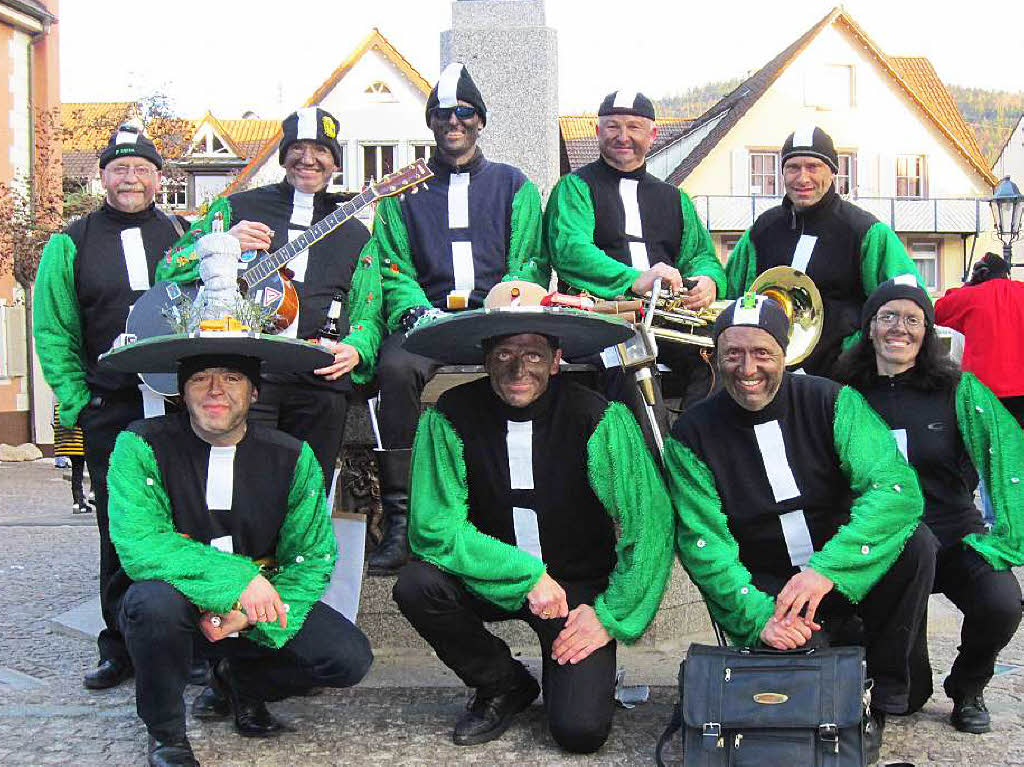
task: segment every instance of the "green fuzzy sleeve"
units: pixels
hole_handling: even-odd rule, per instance
[[[923,497],[916,474],[901,454],[888,427],[858,392],[844,385],[837,399],[833,428],[834,442],[842,471],[849,481],[854,498],[849,521],[818,551],[811,556],[808,565],[834,582],[836,589],[854,603],[858,603],[893,564],[917,526],[923,513]]]
[[[672,561],[673,514],[667,492],[634,417],[622,403],[612,403],[588,441],[588,477],[595,494],[610,515],[618,521],[620,530],[616,546],[616,563],[606,590],[596,598],[594,606],[597,617],[612,637],[628,643],[636,641],[643,633],[653,618],[661,602]]]
[[[131,431],[122,431],[118,437],[110,461],[108,474],[110,535],[124,570],[133,581],[158,580],[169,583],[200,609],[224,613],[231,609],[241,593],[258,573],[258,566],[247,557],[222,551],[182,535],[174,527],[171,507],[152,448],[143,438]]]
[[[505,610],[514,611],[521,607],[527,595],[545,571],[543,562],[533,555],[481,532],[468,520],[468,490],[463,444],[448,420],[435,409],[429,409],[421,415],[414,442],[411,465],[408,538],[411,551],[422,559],[460,578],[469,590]]]
[[[325,594],[334,566],[337,550],[326,501],[323,476],[320,466],[308,444],[304,443],[295,467],[288,495],[288,513],[280,530],[276,550],[277,567],[269,579],[278,592],[283,603],[289,605],[286,628],[281,628],[278,623],[257,623],[245,634],[248,638],[262,645],[277,648],[284,646],[301,628],[311,608]]]
[[[227,232],[233,224],[231,203],[227,197],[219,197],[210,206],[205,216],[192,224],[189,228],[170,249],[165,257],[158,262],[155,272],[155,281],[193,282],[200,279],[197,259],[194,250],[196,242],[211,231],[217,212],[222,215],[223,232]]]
[[[595,213],[587,184],[576,174],[567,174],[558,181],[550,195],[544,215],[544,241],[553,268],[565,282],[578,289],[585,290],[598,297],[609,299],[626,294],[642,272],[617,261],[594,244]]]
[[[701,593],[713,618],[736,644],[754,646],[759,640],[761,631],[774,612],[775,604],[773,597],[755,587],[750,573],[740,560],[738,544],[729,529],[713,473],[690,449],[670,436],[665,442],[665,470],[669,492],[677,518],[675,542],[678,555],[683,566]]]
[[[407,230],[398,197],[391,197],[382,200],[378,203],[370,242],[374,244],[379,265],[383,294],[383,310],[388,329],[393,333],[398,327],[399,319],[409,308],[431,305],[418,282],[418,276],[412,257]]]
[[[50,237],[43,251],[34,286],[33,299],[33,335],[44,377],[60,404],[60,421],[65,428],[74,426],[82,409],[88,404],[91,395],[86,382],[86,367],[80,309],[76,293],[74,276],[75,244],[67,234],[59,233]]]
[[[1024,431],[991,391],[972,374],[963,373],[956,394],[956,411],[961,433],[975,467],[984,480],[992,501],[995,518],[990,534],[971,533],[963,540],[981,555],[995,570],[1006,570],[1011,567],[1024,565]]]
[[[362,249],[350,286],[348,307],[350,330],[342,342],[351,345],[360,353],[360,363],[351,373],[352,380],[358,384],[366,384],[372,379],[381,342],[386,333],[383,311],[383,294],[376,241],[372,237]]]
[[[710,234],[698,215],[689,196],[681,188],[679,191],[683,226],[679,257],[676,266],[684,277],[707,276],[716,282],[717,296],[722,296],[726,288],[726,277]]]
[[[508,271],[501,281],[514,280],[524,280],[533,282],[547,288],[550,282],[550,265],[545,251],[542,246],[542,219],[540,195],[535,185],[527,179],[515,194],[512,201],[511,226],[508,259]]]
[[[724,298],[732,300],[741,297],[752,285],[757,275],[757,255],[755,246],[750,237],[750,231],[747,229],[733,248],[725,264],[726,286]]]

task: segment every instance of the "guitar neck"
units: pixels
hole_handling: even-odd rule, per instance
[[[290,242],[240,274],[239,278],[251,287],[261,282],[302,252],[320,240],[376,199],[376,192],[371,188],[362,192],[350,201],[344,203],[334,211]]]

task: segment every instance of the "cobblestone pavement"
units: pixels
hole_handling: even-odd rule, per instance
[[[71,517],[69,486],[47,461],[28,464],[0,464],[0,677],[0,766],[17,767],[24,765],[145,765],[145,733],[134,712],[133,686],[129,683],[113,690],[92,693],[81,688],[81,676],[95,661],[94,643],[54,631],[52,617],[92,597],[96,591],[96,550],[98,538],[91,518]],[[204,723],[189,720],[189,734],[200,761],[207,767],[275,767],[317,765],[382,765],[513,764],[530,767],[565,764],[652,765],[654,745],[670,714],[676,691],[670,685],[678,662],[673,654],[665,655],[649,702],[630,711],[618,709],[609,743],[595,756],[575,757],[560,754],[547,732],[539,705],[534,705],[496,742],[468,749],[451,745],[450,729],[465,699],[465,692],[433,660],[418,652],[381,656],[365,683],[357,688],[283,702],[272,707],[295,730],[274,741],[252,741],[236,736],[228,722]],[[987,693],[996,731],[983,737],[957,733],[947,724],[949,702],[937,695],[921,713],[907,719],[889,718],[881,764],[902,759],[918,765],[1024,765],[1024,672],[996,676]],[[938,690],[956,646],[955,625],[933,634],[932,653]],[[1000,659],[1003,663],[1024,665],[1024,641],[1019,633]]]

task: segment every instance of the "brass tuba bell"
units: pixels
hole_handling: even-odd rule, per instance
[[[802,361],[812,352],[820,337],[823,323],[823,306],[819,291],[807,275],[789,266],[778,266],[767,270],[755,279],[750,290],[771,298],[780,304],[790,321],[789,342],[785,361],[787,366],[795,365]],[[713,347],[712,332],[714,323],[720,313],[733,302],[726,300],[715,301],[707,307],[696,311],[684,308],[677,297],[660,298],[654,311],[652,330],[656,337],[667,341],[709,347]]]

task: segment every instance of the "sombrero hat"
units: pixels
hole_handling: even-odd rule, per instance
[[[555,337],[566,358],[577,359],[622,342],[634,334],[632,326],[617,318],[573,308],[532,305],[498,306],[491,299],[491,294],[514,295],[514,299],[537,300],[526,283],[517,294],[515,282],[498,283],[485,302],[485,308],[460,312],[435,318],[427,315],[410,331],[402,346],[407,351],[451,364],[481,364],[484,360],[483,342],[489,338],[530,333]]]
[[[262,371],[272,373],[306,372],[331,365],[335,357],[322,347],[307,341],[256,333],[248,330],[198,330],[193,333],[159,336],[126,344],[101,355],[99,359],[100,365],[116,371],[132,373],[176,373],[179,361],[184,358],[202,355],[237,355],[257,358],[262,361]]]

